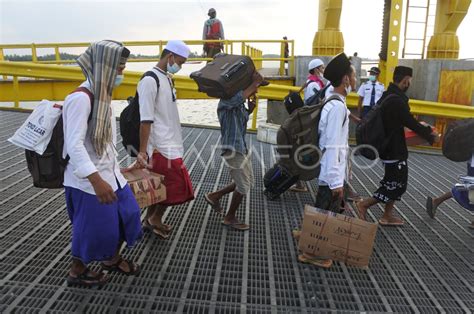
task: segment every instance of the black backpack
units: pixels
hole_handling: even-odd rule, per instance
[[[448,125],[444,137],[442,147],[442,152],[445,157],[453,161],[458,162],[468,161],[472,156],[474,152],[474,117],[469,119],[465,119],[459,120],[454,121]]]
[[[308,181],[318,176],[320,171],[320,167],[319,162],[322,156],[322,153],[319,148],[319,123],[323,107],[330,101],[335,100],[342,101],[338,96],[332,96],[317,105],[311,106],[305,106],[294,111],[286,121],[281,126],[277,133],[277,151],[279,155],[278,164],[285,168],[291,176],[298,176],[298,180]]]
[[[284,104],[287,111],[290,115],[297,109],[302,107],[306,105],[311,106],[320,104],[325,97],[326,90],[331,85],[329,84],[320,90],[315,92],[315,94],[305,101],[301,98],[300,93],[311,83],[316,81],[307,81],[301,88],[298,92],[290,92],[284,99]]]
[[[62,157],[64,144],[63,119],[61,115],[53,130],[51,139],[44,153],[41,155],[34,151],[29,150],[25,150],[25,155],[28,169],[33,179],[33,186],[40,188],[46,188],[50,189],[63,188],[64,174],[70,156]],[[94,96],[87,88],[79,87],[73,92],[84,92],[89,96],[92,108],[94,101]],[[92,109],[88,120],[90,121],[92,114]]]
[[[375,160],[385,149],[390,139],[385,132],[382,114],[383,107],[387,100],[398,96],[390,94],[370,109],[370,110],[356,127],[356,140],[357,146],[363,146],[358,148],[361,155],[370,160]]]
[[[140,145],[140,127],[141,119],[140,121],[139,98],[138,91],[133,98],[129,97],[128,101],[129,105],[123,110],[120,116],[120,133],[122,137],[122,143],[129,155],[133,157],[136,157],[139,151]],[[145,77],[149,76],[153,77],[156,82],[158,91],[160,86],[159,80],[156,74],[152,71],[148,71],[143,74],[140,80],[141,80]]]

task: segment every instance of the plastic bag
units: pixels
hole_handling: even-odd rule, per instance
[[[55,126],[62,114],[62,105],[56,103],[48,100],[42,100],[22,125],[8,141],[15,145],[28,150],[34,151],[41,155],[44,153],[51,139],[52,133]]]

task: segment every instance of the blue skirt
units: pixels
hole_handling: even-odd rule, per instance
[[[129,247],[133,246],[142,236],[141,218],[140,220],[141,211],[128,184],[115,192],[118,200],[112,204],[101,204],[96,196],[71,187],[65,187],[66,203],[70,220],[72,224],[72,256],[87,264],[93,261],[102,261],[109,260],[115,255],[120,242],[125,241]]]
[[[451,190],[453,197],[458,203],[458,204],[467,209],[471,211],[474,211],[474,204],[470,204],[469,200],[468,191],[458,189],[455,187]],[[467,175],[470,176],[474,176],[474,167],[471,167],[469,162],[467,165]]]

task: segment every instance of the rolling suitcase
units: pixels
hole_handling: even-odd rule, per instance
[[[292,175],[286,168],[282,166],[277,163],[265,173],[264,178],[264,184],[265,188],[264,193],[271,201],[277,198],[286,191],[294,184],[298,181],[298,176]]]
[[[238,91],[243,90],[249,86],[252,82],[252,76],[255,71],[255,67],[253,62],[250,57],[237,55],[217,54],[213,61],[209,62],[205,67],[198,71],[191,73],[190,77],[198,84],[199,91],[205,93],[209,96],[212,97],[228,99],[235,95]]]

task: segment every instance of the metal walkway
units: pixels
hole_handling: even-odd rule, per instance
[[[442,205],[435,220],[428,219],[424,211],[425,193],[437,195],[448,190],[457,176],[465,172],[465,165],[452,163],[438,156],[410,154],[410,182],[407,194],[397,206],[397,212],[408,222],[402,228],[379,228],[370,270],[364,271],[337,263],[328,271],[297,263],[296,243],[291,236],[291,230],[299,226],[304,204],[314,202],[315,183],[310,185],[311,193],[296,194],[288,192],[279,201],[268,201],[262,194],[262,173],[275,162],[272,146],[258,142],[253,134],[248,137],[254,151],[253,158],[256,183],[240,212],[240,217],[251,224],[250,232],[228,231],[203,199],[203,194],[229,183],[229,176],[219,156],[212,148],[219,140],[220,133],[214,129],[184,128],[186,154],[185,161],[191,175],[197,197],[194,201],[172,209],[166,219],[176,227],[169,241],[161,241],[147,234],[138,246],[125,254],[142,264],[142,272],[136,277],[113,275],[110,284],[99,290],[68,288],[64,282],[70,260],[70,239],[71,227],[66,213],[63,192],[59,190],[40,190],[32,187],[22,151],[5,141],[28,115],[0,110],[0,312],[86,312],[95,313],[138,312],[241,313],[250,312],[291,313],[330,312],[398,312],[407,313],[444,312],[474,312],[474,248],[473,231],[467,228],[474,216],[451,200]],[[354,169],[353,187],[363,195],[368,195],[378,184],[380,167],[369,170]],[[382,208],[373,208],[369,220],[375,220],[382,215]],[[130,161],[121,149],[119,158],[125,167]]]

